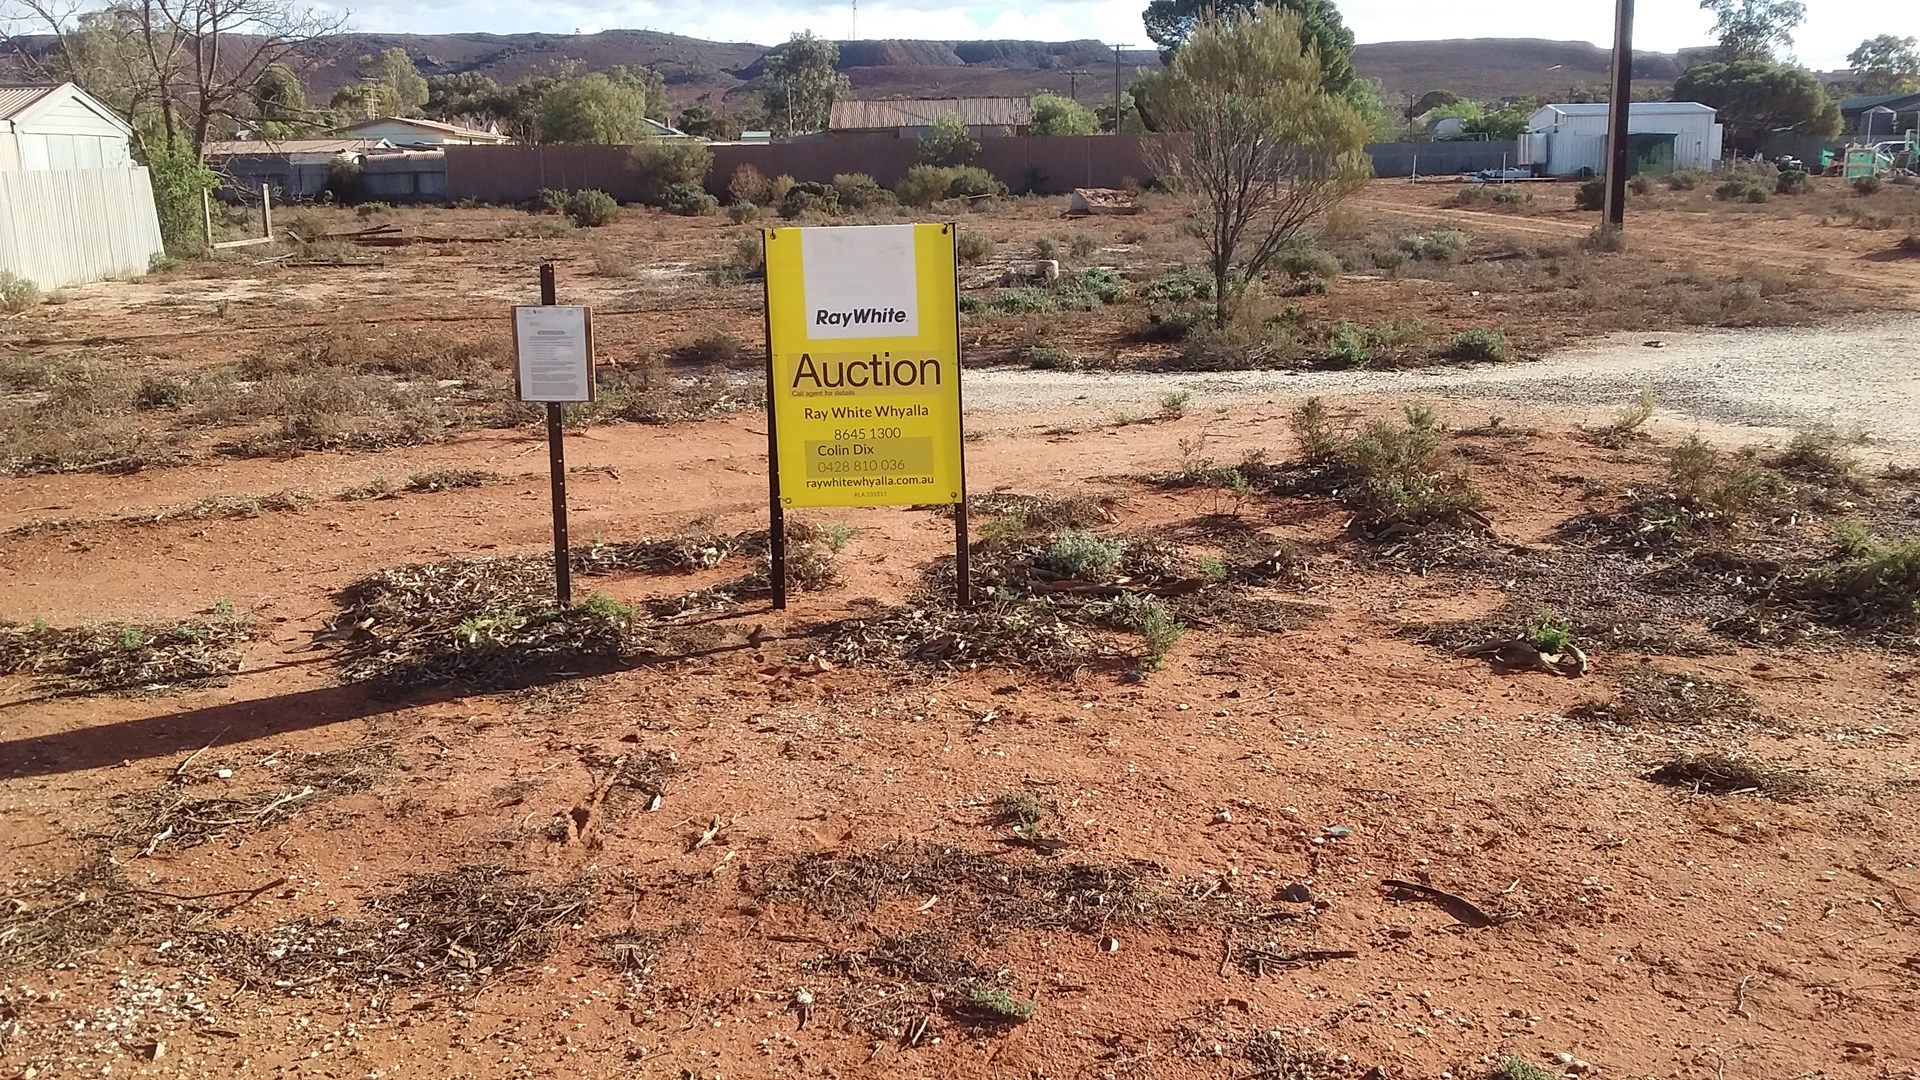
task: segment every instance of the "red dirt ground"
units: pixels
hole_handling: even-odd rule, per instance
[[[540,552],[548,529],[540,447],[522,430],[389,451],[206,462],[124,476],[81,474],[0,479],[0,530],[45,517],[87,518],[290,487],[319,493],[443,464],[492,468],[516,478],[493,486],[218,520],[105,524],[8,540],[0,558],[0,619],[177,619],[226,599],[268,628],[227,686],[147,697],[56,696],[20,678],[0,682],[0,893],[17,896],[108,851],[137,888],[181,898],[273,884],[197,925],[229,932],[360,913],[412,873],[491,863],[547,885],[586,874],[597,904],[542,960],[483,979],[481,988],[343,986],[292,996],[149,924],[60,969],[0,969],[0,1075],[443,1077],[1481,1077],[1511,1054],[1561,1075],[1890,1079],[1920,1077],[1920,830],[1913,813],[1920,733],[1913,654],[1854,646],[1748,646],[1691,658],[1599,651],[1585,680],[1503,672],[1394,636],[1405,622],[1480,617],[1502,604],[1502,590],[1361,557],[1323,501],[1261,497],[1243,515],[1275,538],[1333,545],[1292,599],[1319,612],[1275,633],[1196,626],[1145,682],[1000,670],[936,673],[814,663],[824,625],[906,599],[951,541],[945,519],[908,509],[815,514],[854,526],[838,587],[799,595],[784,615],[750,604],[705,623],[706,650],[530,691],[385,699],[341,680],[314,635],[335,615],[335,591],[380,568],[453,556]],[[1171,891],[1190,880],[1256,909],[1303,882],[1326,906],[1287,924],[1285,946],[1357,953],[1258,976],[1226,964],[1222,927],[1111,920],[1096,931],[1007,926],[958,948],[1037,1014],[1006,1031],[970,1031],[943,1019],[912,1049],[850,1026],[833,957],[891,932],[962,929],[968,896],[910,895],[837,918],[750,887],[795,855],[870,852],[904,840],[995,854],[1009,865],[1127,865]],[[667,536],[702,518],[728,530],[764,524],[764,428],[746,415],[674,426],[603,425],[568,438],[572,478],[574,539]],[[974,492],[1116,492],[1124,530],[1188,521],[1213,509],[1212,491],[1165,492],[1128,478],[1171,469],[1196,435],[1219,460],[1292,446],[1282,404],[1054,435],[1045,415],[1006,418],[968,450]],[[144,857],[138,839],[111,839],[115,797],[160,789],[191,760],[196,794],[264,783],[290,754],[367,748],[395,770],[369,790],[313,805],[282,823]],[[1492,440],[1473,466],[1500,539],[1552,551],[1554,527],[1657,476],[1654,447],[1607,451],[1552,429],[1535,438]],[[118,306],[113,288],[91,287],[13,341],[154,334],[165,364],[208,365],[282,332],[295,316],[265,300],[233,335],[207,335],[206,282],[174,277],[183,311]],[[1565,715],[1640,664],[1706,675],[1753,695],[1769,727],[1600,731]],[[1819,785],[1799,800],[1680,793],[1640,777],[1679,751],[1734,746]],[[381,302],[382,319],[495,311],[531,279],[532,242],[515,242],[511,265],[463,262],[456,289]],[[613,813],[594,802],[596,762],[667,750],[682,764],[656,812]],[[611,323],[610,350],[655,347],[751,319],[730,293],[718,314],[692,305]],[[1014,789],[1039,796],[1061,860],[1001,844],[989,804]],[[671,929],[649,971],[621,973],[595,958],[598,935]],[[1422,880],[1504,916],[1482,928],[1382,889],[1383,878]],[[625,599],[682,591],[728,574],[629,576],[581,582]],[[1249,1039],[1276,1030],[1293,1057],[1248,1057]],[[349,269],[327,301],[371,313]],[[649,216],[621,228],[664,241],[681,223]],[[397,272],[424,284],[441,256],[409,255]],[[0,899],[0,947],[29,911]],[[809,1023],[790,1006],[803,989],[818,1001]]]

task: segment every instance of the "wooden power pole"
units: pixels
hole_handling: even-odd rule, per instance
[[[1623,227],[1629,155],[1629,116],[1632,102],[1631,87],[1633,61],[1632,48],[1632,27],[1634,15],[1634,0],[1616,0],[1616,20],[1608,115],[1607,156],[1603,228],[1618,229]]]

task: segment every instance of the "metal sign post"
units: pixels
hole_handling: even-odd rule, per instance
[[[957,605],[970,602],[957,293],[957,229],[951,224],[773,228],[765,231],[770,555],[774,607],[787,604],[785,513],[791,507],[857,507],[949,504],[955,509]]]
[[[540,306],[515,306],[514,323],[517,397],[523,402],[544,402],[551,485],[556,602],[562,608],[572,605],[563,427],[565,402],[592,402],[595,397],[591,313],[586,307],[564,307],[557,304],[554,265],[549,262],[540,266]]]

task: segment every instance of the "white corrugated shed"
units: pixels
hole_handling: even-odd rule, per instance
[[[1573,175],[1589,169],[1596,174],[1605,172],[1607,135],[1610,107],[1606,102],[1545,105],[1534,113],[1521,140],[1522,164],[1543,166],[1550,175]],[[1672,167],[1713,169],[1721,157],[1723,129],[1713,108],[1697,102],[1633,102],[1628,111],[1629,135],[1673,135]]]
[[[126,168],[0,171],[0,270],[22,276],[47,289],[100,279],[143,275],[163,248],[148,172],[143,166]]]
[[[130,148],[132,129],[111,110],[72,83],[54,85],[0,86],[0,171],[32,171],[131,167]]]
[[[0,270],[27,278],[46,289],[99,279],[143,274],[163,248],[148,171],[134,164],[130,151],[131,127],[104,105],[71,83],[55,85],[0,85]]]

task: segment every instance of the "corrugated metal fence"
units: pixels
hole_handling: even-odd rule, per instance
[[[1372,143],[1366,147],[1376,175],[1382,177],[1433,176],[1518,165],[1518,142],[1509,141],[1451,141]]]
[[[147,168],[138,167],[76,170],[0,172],[0,269],[26,278],[47,289],[94,280],[144,274],[163,247]]]

